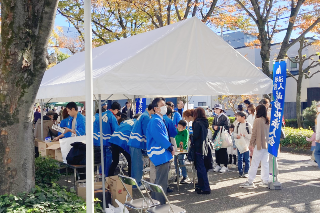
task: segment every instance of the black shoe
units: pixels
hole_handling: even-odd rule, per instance
[[[210,194],[212,192],[210,191],[205,191],[201,190],[196,192],[198,193],[196,194]]]
[[[172,190],[169,186],[167,189],[167,193],[172,193],[173,192],[173,188]]]
[[[197,187],[195,188],[195,192],[199,193],[197,192],[202,190],[201,189]]]

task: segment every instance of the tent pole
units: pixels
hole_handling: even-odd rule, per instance
[[[86,108],[87,112],[86,117],[86,203],[87,213],[94,213],[94,198],[93,183],[94,176],[93,145],[93,124],[92,120],[93,116],[93,87],[92,64],[92,41],[91,18],[91,0],[84,0],[84,12],[85,46],[85,86]]]
[[[103,138],[102,121],[102,115],[101,98],[101,94],[99,94],[99,121],[100,137],[100,141],[101,159],[101,163],[102,177],[102,181],[103,199],[103,210],[107,209],[106,208],[105,191],[105,179],[104,162],[104,156],[105,152],[104,154],[103,144]]]
[[[40,107],[41,105],[40,110],[41,108],[41,140],[44,141],[43,128],[43,113],[44,115],[43,110],[43,99],[41,99]]]

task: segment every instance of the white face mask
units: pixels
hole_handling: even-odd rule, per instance
[[[166,106],[162,106],[161,108],[160,106],[160,111],[161,109],[160,113],[161,115],[165,115],[167,112],[167,107]]]

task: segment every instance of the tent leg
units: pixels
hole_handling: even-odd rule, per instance
[[[85,37],[85,87],[86,113],[86,209],[86,213],[94,213],[94,172],[93,149],[93,91],[93,86],[92,63],[92,41],[91,18],[91,0],[84,0],[84,27],[85,33],[84,31]]]
[[[44,115],[43,110],[43,99],[41,99],[40,107],[41,105],[40,110],[41,108],[41,140],[44,141],[43,128],[43,113]]]
[[[101,163],[102,177],[102,181],[103,199],[103,210],[107,209],[106,208],[105,191],[105,179],[104,162],[104,154],[107,154],[103,152],[103,138],[102,121],[102,116],[101,99],[101,94],[99,94],[99,117],[100,141],[101,159]]]

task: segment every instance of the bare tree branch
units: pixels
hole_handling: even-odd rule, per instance
[[[257,23],[257,18],[255,17],[254,16],[245,6],[245,4],[244,6],[240,0],[236,0],[236,1],[246,12],[253,20],[253,21]]]
[[[295,82],[298,82],[298,79],[293,75],[292,74],[292,73],[288,71],[287,73],[290,77],[295,78],[293,79],[297,81]]]
[[[170,18],[171,12],[171,8],[172,0],[168,0],[167,15],[167,25],[170,25],[170,20],[171,22]]]
[[[193,0],[188,0],[187,3],[187,5],[183,19],[187,19],[189,13],[191,8],[191,1]]]
[[[178,19],[180,22],[182,20],[180,14],[176,1],[177,0],[174,0],[175,8]]]
[[[212,2],[209,10],[205,16],[202,20],[202,22],[206,22],[208,19],[212,14],[214,10],[218,0],[213,0]]]
[[[309,76],[305,74],[305,78],[308,79],[308,78],[312,78],[315,74],[320,73],[320,70],[319,70],[315,72],[310,76]]]
[[[193,18],[195,16],[197,11],[198,5],[198,0],[195,0],[195,4],[193,9],[192,16]]]

